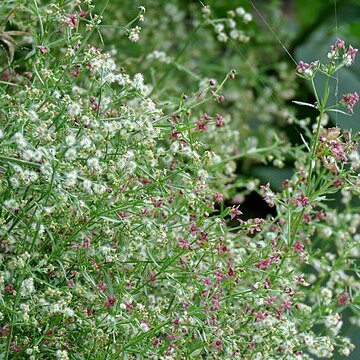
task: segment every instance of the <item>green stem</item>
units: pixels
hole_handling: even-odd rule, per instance
[[[310,189],[312,174],[313,169],[316,165],[315,160],[316,156],[316,151],[318,146],[318,142],[321,126],[322,118],[323,120],[324,110],[322,109],[321,108],[320,113],[318,120],[316,132],[313,142],[311,150],[311,154],[309,163],[308,174],[306,185],[306,189],[305,193],[307,197],[310,195]]]

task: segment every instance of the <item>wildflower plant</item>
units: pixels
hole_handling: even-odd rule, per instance
[[[38,5],[26,0],[13,13],[13,2],[7,2],[2,11],[14,14],[21,29],[31,36],[31,48],[25,57],[18,57],[15,50],[1,74],[0,179],[0,353],[3,359],[20,359],[217,358],[258,359],[332,357],[336,348],[343,355],[348,355],[354,347],[349,339],[341,335],[344,309],[352,311],[351,321],[359,325],[358,233],[360,218],[350,199],[359,195],[357,134],[324,125],[327,114],[344,106],[351,115],[359,98],[356,93],[346,94],[337,104],[328,105],[330,86],[336,72],[354,62],[357,50],[338,39],[330,49],[328,64],[299,62],[296,73],[313,84],[317,104],[297,103],[316,109],[319,113],[314,132],[295,117],[294,122],[304,129],[304,145],[295,146],[267,126],[273,119],[288,120],[291,114],[278,102],[270,110],[263,105],[279,91],[284,102],[292,96],[292,85],[274,83],[258,100],[244,90],[244,99],[236,103],[229,89],[240,75],[231,67],[217,78],[194,75],[188,62],[180,63],[180,57],[172,55],[169,31],[159,35],[170,42],[165,50],[149,47],[143,56],[150,75],[135,70],[142,62],[127,64],[111,46],[106,50],[106,39],[113,39],[112,27],[105,24],[106,8],[99,9],[89,0]],[[240,42],[250,41],[235,25],[239,18],[244,25],[252,21],[252,14],[242,8],[230,9],[227,18],[213,18],[208,7],[197,15],[200,37],[209,48],[222,46],[226,36]],[[294,174],[283,182],[281,191],[275,193],[270,183],[260,184],[259,179],[240,177],[236,172],[239,160],[270,162],[282,167],[288,156],[294,161]],[[141,6],[127,25],[116,25],[124,42],[136,47],[151,30],[151,11]],[[248,216],[242,206],[243,197],[253,191],[258,192],[275,212],[273,216]],[[175,68],[196,78],[196,86],[185,95],[172,82],[171,72]],[[256,111],[245,105],[252,98],[257,101],[260,123],[257,134],[247,123],[237,131],[237,119],[250,122]],[[165,8],[175,23],[182,23],[185,17],[172,1]],[[332,208],[327,200],[339,192],[345,207],[342,211]],[[314,79],[319,73],[328,78],[323,95],[319,96]],[[159,71],[156,60],[168,67],[159,75],[150,76],[153,69]],[[244,84],[254,88],[253,79],[244,78]],[[279,66],[287,81],[289,69]]]

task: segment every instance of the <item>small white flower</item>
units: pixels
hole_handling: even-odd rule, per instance
[[[70,187],[71,187],[76,185],[77,177],[77,172],[75,171],[71,171],[73,172],[68,173],[66,176],[65,184]]]
[[[131,29],[128,37],[130,41],[135,42],[137,42],[140,38],[140,34],[141,28],[138,26],[135,27]]]
[[[214,28],[216,33],[220,34],[221,33],[223,32],[224,28],[224,24],[220,23],[218,24],[216,24]]]
[[[219,33],[217,37],[218,41],[222,42],[226,42],[228,41],[228,37],[225,33],[221,32],[223,33]]]
[[[98,169],[99,167],[99,161],[98,159],[94,157],[95,158],[90,158],[87,160],[87,164],[90,168],[94,169]]]
[[[68,109],[68,114],[73,117],[74,116],[76,116],[80,114],[82,109],[80,105],[81,104],[75,103],[69,103],[68,106],[67,111]]]
[[[58,350],[57,349],[56,354],[57,359],[62,360],[67,360],[69,359],[68,354],[69,353],[65,350]]]
[[[37,113],[33,110],[29,110],[27,113],[29,120],[35,122],[33,121],[37,121],[39,118]]]
[[[246,13],[244,8],[243,7],[239,7],[235,9],[236,14],[239,16],[244,16],[245,12]]]
[[[75,148],[71,148],[67,150],[65,154],[65,159],[68,161],[74,161],[77,157],[77,152]]]
[[[66,143],[69,147],[75,144],[76,140],[76,138],[73,134],[69,134],[71,135],[66,136],[65,141]]]
[[[87,137],[83,137],[80,142],[80,146],[81,146],[85,149],[90,148],[92,144],[92,141]]]
[[[249,13],[245,13],[247,14],[244,14],[243,18],[243,22],[246,23],[251,22],[253,18],[251,14]]]
[[[83,187],[86,192],[90,194],[94,193],[93,192],[92,189],[92,185],[91,181],[86,179],[86,180],[83,181]]]
[[[18,147],[22,149],[26,147],[27,143],[23,135],[19,132],[18,132],[14,134],[13,139],[16,143]]]
[[[19,210],[20,206],[19,205],[15,199],[7,199],[9,200],[5,200],[4,203],[3,203],[6,208],[11,211],[15,211]]]
[[[20,290],[20,295],[22,296],[26,296],[34,293],[35,292],[34,281],[33,283],[33,278],[29,278],[25,280],[24,280],[21,285]]]
[[[235,40],[239,37],[239,33],[238,30],[234,29],[232,29],[229,34],[230,38],[234,40]]]
[[[229,27],[229,28],[234,29],[236,26],[236,22],[232,19],[228,19],[227,23]]]

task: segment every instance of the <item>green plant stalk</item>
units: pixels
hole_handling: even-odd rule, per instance
[[[315,165],[316,151],[318,147],[318,143],[321,126],[321,123],[323,119],[324,114],[326,110],[326,103],[328,99],[329,93],[329,75],[326,80],[323,99],[324,100],[320,101],[319,100],[316,89],[313,78],[311,81],[312,85],[317,100],[320,114],[319,115],[318,120],[315,137],[311,149],[311,155],[309,163],[308,175],[307,179],[305,195],[309,197],[311,188],[310,189],[313,168]]]
[[[312,140],[311,150],[308,169],[308,177],[307,175],[305,194],[307,197],[311,197],[311,181],[313,174],[313,169],[316,165],[316,153],[318,146],[319,136],[321,127],[321,123],[323,119],[324,114],[326,110],[326,104],[329,94],[329,75],[326,80],[323,98],[324,99],[320,100],[312,77],[311,82],[317,102],[320,114],[319,115],[316,129],[315,136]],[[288,245],[290,246],[294,243],[299,225],[306,209],[304,207],[297,217],[294,223],[294,229],[290,243]]]

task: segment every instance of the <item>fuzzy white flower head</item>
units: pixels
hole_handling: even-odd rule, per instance
[[[328,51],[327,57],[328,59],[332,59],[335,55],[335,51],[330,51],[329,53]]]
[[[211,14],[211,10],[210,6],[206,5],[208,6],[203,6],[202,11],[205,16],[210,16]]]
[[[20,295],[22,296],[26,296],[35,292],[34,281],[33,283],[33,278],[27,278],[29,279],[24,280],[21,285],[20,290]]]
[[[99,159],[98,159],[94,157],[95,158],[90,158],[87,160],[87,164],[90,168],[94,169],[98,169],[99,167]]]
[[[219,34],[224,30],[224,24],[220,23],[218,24],[216,24],[214,28],[215,32]]]
[[[7,199],[9,200],[5,200],[3,204],[4,204],[5,208],[6,208],[11,211],[17,211],[20,207],[20,206],[16,200],[14,199]]]
[[[229,34],[230,38],[234,40],[238,39],[238,38],[240,34],[238,30],[234,29],[232,29]]]
[[[67,146],[71,146],[75,144],[76,140],[76,138],[73,134],[69,134],[71,135],[66,136],[65,141],[67,145]]]
[[[87,149],[91,147],[92,143],[92,142],[88,137],[84,136],[81,140],[80,142],[80,146],[81,146],[85,149]]]
[[[229,19],[228,18],[227,23],[229,27],[229,28],[234,29],[236,27],[236,23],[233,19]]]
[[[73,171],[71,172],[66,175],[66,179],[65,184],[70,187],[74,186],[76,185],[77,177],[77,172],[75,171]]]
[[[243,22],[246,23],[251,22],[253,19],[252,15],[249,13],[245,13],[247,14],[244,14],[243,18]]]
[[[246,13],[244,8],[242,7],[237,7],[235,11],[238,16],[244,16],[245,14]]]
[[[141,28],[138,26],[135,27],[131,29],[128,37],[130,41],[135,42],[137,42],[140,38],[140,34]]]
[[[226,42],[228,41],[228,37],[225,33],[221,32],[222,33],[219,33],[217,37],[218,41],[222,42]]]
[[[81,104],[75,103],[70,103],[67,108],[69,116],[76,116],[80,114],[82,109],[80,105]]]
[[[353,62],[353,60],[351,56],[346,54],[345,53],[343,60],[343,64],[346,66],[350,66]]]
[[[83,182],[83,184],[82,184],[84,189],[87,193],[91,194],[93,193],[92,188],[92,184],[90,180],[85,179]]]
[[[74,161],[77,157],[77,152],[75,148],[71,148],[67,150],[65,154],[65,159],[68,161]]]
[[[14,134],[13,139],[16,143],[19,148],[25,148],[27,144],[25,139],[23,135],[19,132],[18,132]]]
[[[333,335],[337,335],[339,332],[342,326],[343,322],[341,321],[341,317],[340,315],[336,313],[337,314],[328,315],[325,319],[325,325],[330,331]]]
[[[69,353],[65,350],[57,350],[56,353],[56,358],[60,360],[67,360],[69,359],[68,354]]]
[[[33,110],[29,110],[27,113],[28,117],[30,121],[37,121],[39,118],[37,113]]]
[[[142,74],[140,73],[136,73],[133,78],[133,83],[134,87],[139,88],[141,88],[144,84],[144,78]]]

